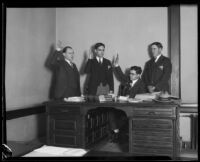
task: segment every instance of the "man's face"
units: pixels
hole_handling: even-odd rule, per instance
[[[74,57],[74,53],[73,49],[69,48],[68,48],[64,54],[64,57],[71,62],[72,62]]]
[[[160,54],[161,54],[162,49],[157,47],[156,45],[152,45],[151,48],[151,52],[154,58],[155,58]]]
[[[96,55],[99,57],[103,57],[104,56],[104,52],[105,50],[104,46],[99,46],[96,50],[95,48]]]
[[[139,78],[140,76],[140,74],[137,74],[135,70],[130,70],[129,77],[130,75],[130,80],[134,81],[135,80]]]

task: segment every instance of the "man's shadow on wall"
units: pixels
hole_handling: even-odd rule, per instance
[[[85,70],[87,62],[89,58],[89,53],[93,54],[92,55],[92,58],[95,58],[96,56],[95,51],[93,50],[95,50],[94,46],[96,45],[94,44],[90,47],[89,51],[87,50],[86,49],[83,53],[83,59],[79,70],[80,76],[86,75],[85,82],[84,80],[83,87],[83,93],[84,95],[88,94],[88,86],[90,78],[90,74],[86,74]]]
[[[147,47],[147,53],[149,57],[149,59],[153,59],[153,54],[151,50],[151,45],[150,43]],[[144,69],[148,68],[145,66],[147,66],[145,61],[145,64],[142,71],[143,74]]]
[[[52,61],[54,54],[55,50],[55,46],[53,43],[50,47],[49,53],[46,60],[44,65],[52,74],[51,78],[49,91],[48,96],[49,99],[53,99],[54,95],[53,97],[54,92],[53,94],[54,91],[56,79],[56,71],[55,67],[51,64],[52,62]]]

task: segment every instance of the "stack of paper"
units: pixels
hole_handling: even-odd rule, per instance
[[[135,97],[135,99],[139,99],[145,101],[153,101],[151,100],[156,99],[158,94],[156,93],[145,93],[143,94],[137,94]]]
[[[133,103],[138,103],[143,101],[140,99],[134,98],[130,98],[129,97],[128,102]]]
[[[64,98],[64,101],[69,102],[84,102],[85,100],[85,98],[81,96],[82,97],[72,97]]]
[[[99,95],[99,101],[102,102],[112,102],[112,95]]]
[[[119,95],[118,100],[123,102],[128,101],[128,98],[130,97],[126,96],[120,96]]]
[[[40,147],[42,148],[36,149],[33,151],[35,154],[32,153],[32,155],[36,155],[36,153],[39,157],[40,155],[43,156],[41,155],[56,156],[72,157],[82,156],[88,152],[89,151],[84,150],[86,149],[76,148],[69,148],[59,147],[49,146],[43,145],[45,146]]]

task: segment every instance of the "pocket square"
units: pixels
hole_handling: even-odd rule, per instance
[[[159,66],[159,67],[162,71],[164,67],[163,66]]]
[[[112,68],[110,67],[112,66],[108,65],[108,69]]]

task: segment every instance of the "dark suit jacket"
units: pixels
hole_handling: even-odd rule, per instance
[[[101,82],[102,83],[104,87],[107,83],[109,85],[109,89],[113,91],[114,91],[114,85],[113,74],[111,62],[108,59],[104,58],[103,57],[103,62],[101,66],[100,62],[99,64],[96,58],[92,59],[88,59],[85,69],[85,73],[89,74],[89,79],[87,87],[88,87],[88,94],[91,95],[96,95],[97,89]]]
[[[61,99],[74,96],[79,96],[81,95],[80,88],[80,77],[79,73],[75,64],[73,64],[73,68],[65,61],[64,57],[61,53],[60,51],[55,51],[55,52],[52,59],[51,60],[51,65],[55,67],[56,76],[55,80],[56,79],[54,94],[54,98],[57,99]]]
[[[151,85],[155,86],[155,91],[168,91],[169,93],[169,82],[172,70],[172,65],[170,59],[162,55],[161,54],[160,58],[159,58],[155,64],[154,59],[150,59],[150,60],[146,62],[144,70],[142,75],[142,79],[144,82],[146,86]]]
[[[120,66],[113,68],[115,69],[114,71],[122,83],[123,85],[122,95],[125,95],[123,96],[129,95],[130,98],[134,98],[136,94],[146,93],[145,86],[145,85],[141,79],[139,78],[136,83],[135,83],[133,87],[132,88],[130,84],[131,82],[128,76],[125,75],[122,71],[120,67]]]

